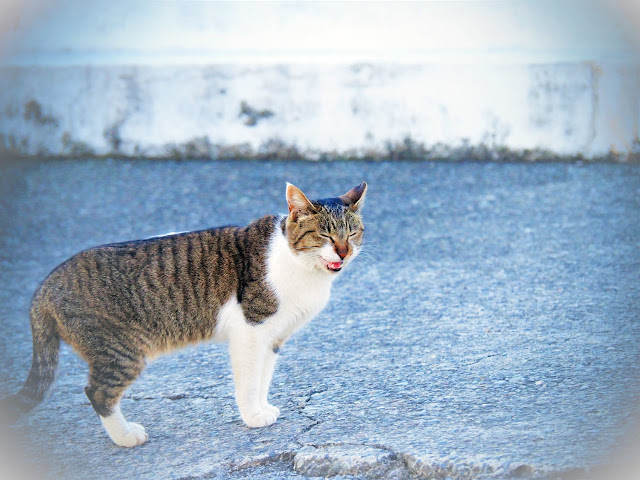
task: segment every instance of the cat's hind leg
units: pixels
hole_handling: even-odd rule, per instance
[[[147,442],[148,436],[143,426],[132,422],[127,422],[120,409],[120,400],[125,390],[140,374],[144,367],[144,359],[134,359],[113,358],[94,361],[90,364],[89,384],[85,389],[86,394],[109,436],[115,444],[125,447],[134,447]]]

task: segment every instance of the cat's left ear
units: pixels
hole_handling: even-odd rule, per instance
[[[353,188],[345,194],[339,197],[340,199],[354,211],[359,211],[364,204],[367,188],[367,183],[363,181],[363,183]]]

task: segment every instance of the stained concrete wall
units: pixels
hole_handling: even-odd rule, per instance
[[[609,151],[630,152],[638,135],[640,68],[600,62],[552,65],[480,66],[456,65],[275,65],[251,66],[238,65],[146,67],[90,66],[68,67],[7,67],[1,72],[0,101],[3,113],[0,123],[5,148],[30,155],[58,155],[81,154],[143,156],[216,156],[236,154],[276,153],[287,147],[313,159],[324,155],[379,156],[407,137],[426,146],[475,144],[516,149],[544,148],[562,154],[599,155]]]
[[[583,1],[433,2],[400,5],[392,9],[379,4],[301,4],[287,3],[247,4],[192,2],[95,3],[72,0],[55,3],[4,35],[5,56],[0,69],[0,150],[26,155],[226,156],[382,157],[409,148],[435,157],[472,146],[494,150],[543,150],[562,155],[602,156],[612,152],[625,156],[639,152],[640,65],[623,34]]]

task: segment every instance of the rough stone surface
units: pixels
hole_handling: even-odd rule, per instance
[[[395,455],[387,449],[358,445],[330,445],[326,446],[305,446],[297,452],[294,458],[294,469],[301,474],[311,476],[321,476],[352,475],[356,474],[379,478],[387,473],[389,469],[389,464],[395,460]]]
[[[118,448],[109,441],[83,392],[88,368],[67,346],[62,349],[58,381],[48,401],[7,431],[11,444],[1,452],[2,469],[15,468],[24,463],[42,479],[109,479],[314,478],[433,478],[442,479],[559,477],[593,479],[600,466],[632,455],[640,387],[640,243],[640,168],[626,165],[429,163],[169,162],[92,160],[80,161],[3,162],[0,172],[0,397],[17,389],[27,376],[31,353],[27,309],[36,284],[55,266],[79,250],[99,244],[230,223],[243,224],[262,214],[285,211],[285,180],[298,185],[312,197],[341,193],[365,179],[371,187],[365,212],[367,248],[361,258],[336,282],[329,307],[284,347],[274,378],[270,400],[283,411],[275,426],[253,430],[244,426],[236,409],[226,347],[214,344],[194,346],[157,359],[128,391],[121,407],[131,420],[146,425],[150,441],[134,450]]]

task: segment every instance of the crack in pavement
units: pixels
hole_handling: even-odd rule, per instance
[[[307,433],[312,429],[323,422],[316,417],[317,416],[304,412],[305,409],[313,397],[314,395],[326,392],[329,389],[326,387],[319,387],[321,388],[312,389],[306,397],[298,404],[297,409],[298,413],[312,422],[311,424],[306,427],[304,427],[296,437],[295,442],[301,445],[305,444],[299,441],[299,437]]]
[[[466,363],[461,364],[461,366],[469,366],[477,364],[489,358],[500,356],[504,356],[504,354],[499,354],[495,353],[497,354],[490,354],[481,356],[481,357],[474,361]]]
[[[126,399],[138,402],[138,401],[153,400],[165,399],[173,401],[185,399],[216,399],[221,398],[217,395],[207,394],[175,393],[177,394],[146,395],[124,395],[123,398]]]

